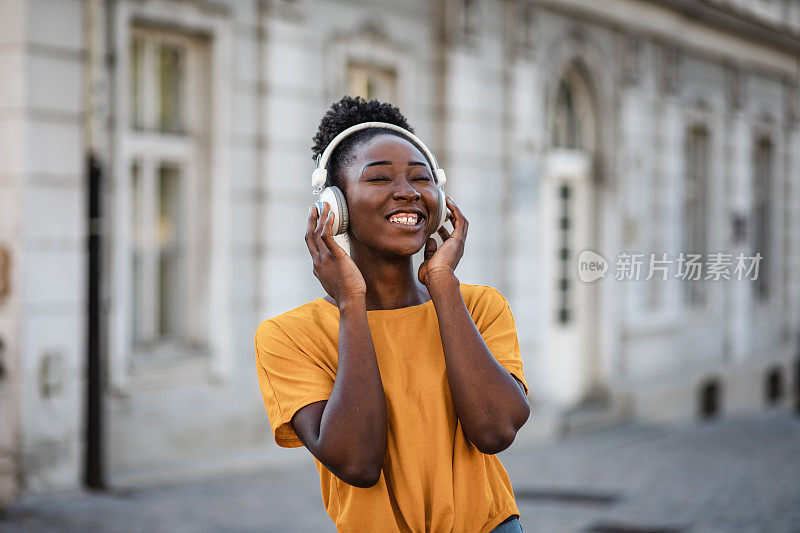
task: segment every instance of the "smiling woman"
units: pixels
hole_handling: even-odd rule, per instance
[[[418,149],[408,140],[393,135],[381,134],[364,140],[352,164],[343,171],[339,181],[347,201],[351,238],[351,255],[355,246],[370,244],[372,248],[379,245],[376,240],[393,241],[395,246],[401,247],[396,253],[405,256],[412,247],[417,252],[435,230],[439,229],[441,202],[444,197],[434,181],[431,169]]]
[[[305,446],[314,457],[320,475],[323,504],[339,530],[387,532],[522,531],[509,477],[495,454],[511,444],[530,411],[514,321],[506,299],[492,287],[460,283],[454,273],[464,251],[469,222],[453,201],[443,195],[444,173],[396,107],[384,103],[344,97],[322,119],[313,150],[319,162],[313,181],[323,200],[309,210],[305,241],[314,264],[313,272],[328,295],[260,323],[255,338],[257,372],[262,394],[277,445],[286,447]],[[332,239],[337,230],[346,232],[350,243],[349,255]],[[424,248],[424,261],[415,273],[411,257]],[[443,227],[447,209],[453,232]],[[444,241],[440,247],[431,236],[436,231]]]

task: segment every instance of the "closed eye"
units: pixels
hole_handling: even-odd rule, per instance
[[[372,177],[366,180],[367,182],[378,181],[390,181],[389,178],[381,176],[375,176],[377,177]]]
[[[415,182],[417,180],[431,181],[431,178],[428,176],[422,176],[414,178]]]

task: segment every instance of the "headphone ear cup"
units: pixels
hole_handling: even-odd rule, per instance
[[[333,234],[337,235],[345,233],[349,226],[349,216],[345,198],[341,190],[335,186],[329,186],[323,190],[319,197],[321,201],[329,204],[334,217],[333,230]]]
[[[446,197],[443,189],[438,187],[438,197],[439,199],[437,209],[437,222],[436,231],[443,226],[446,220],[447,209],[446,204]]]

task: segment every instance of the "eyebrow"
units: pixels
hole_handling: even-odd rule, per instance
[[[373,166],[386,165],[390,165],[393,163],[389,161],[375,161],[366,164],[362,170],[362,174],[367,168]],[[426,163],[418,161],[411,161],[407,163],[410,166],[422,166],[427,167],[428,165]]]

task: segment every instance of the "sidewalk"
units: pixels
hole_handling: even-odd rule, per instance
[[[514,446],[500,455],[512,479],[525,533],[593,532],[598,533],[675,533],[800,532],[800,417],[780,410],[750,417],[733,418],[669,428],[639,424],[617,427],[552,443]],[[17,503],[0,518],[0,531],[67,532],[111,531],[184,532],[260,532],[335,531],[332,523],[323,510],[316,470],[311,457],[301,465],[204,482],[106,493],[98,495],[76,492],[29,497]]]

